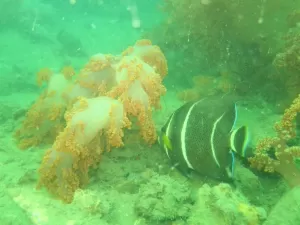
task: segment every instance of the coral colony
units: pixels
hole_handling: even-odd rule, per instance
[[[52,147],[46,152],[39,171],[40,177],[37,187],[46,187],[49,192],[68,203],[73,200],[74,192],[88,182],[88,171],[90,167],[97,165],[104,150],[109,151],[111,147],[119,147],[123,146],[124,129],[128,129],[132,126],[138,126],[143,140],[152,145],[156,140],[156,132],[152,116],[152,110],[160,108],[160,97],[165,94],[166,89],[162,84],[162,80],[167,74],[167,62],[159,47],[155,46],[148,40],[140,40],[133,46],[128,48],[121,54],[116,56],[100,54],[92,56],[90,60],[81,70],[77,76],[71,67],[66,67],[59,73],[52,73],[50,69],[43,69],[38,72],[38,84],[46,83],[46,89],[28,111],[21,127],[16,131],[15,135],[18,140],[20,148],[25,149],[32,146],[53,143]]]

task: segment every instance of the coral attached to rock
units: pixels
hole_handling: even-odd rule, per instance
[[[228,225],[257,225],[261,224],[261,220],[265,218],[266,213],[264,209],[260,208],[250,205],[244,197],[240,193],[233,191],[229,184],[223,183],[213,187],[211,187],[205,183],[198,191],[197,201],[196,202],[192,209],[192,212],[188,220],[188,224],[197,225],[217,224]]]
[[[142,217],[144,217],[150,220],[157,221],[173,220],[183,218],[187,218],[192,207],[193,201],[191,197],[191,189],[186,183],[175,180],[168,176],[160,176],[156,175],[147,183],[141,186],[135,207],[138,214]]]

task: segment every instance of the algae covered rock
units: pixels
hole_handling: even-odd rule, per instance
[[[211,187],[205,183],[198,191],[197,201],[196,202],[192,209],[191,215],[188,219],[188,224],[197,225],[217,224],[228,225],[259,225],[265,217],[266,213],[264,209],[253,206],[248,203],[247,199],[244,198],[239,192],[233,191],[230,185],[223,183],[213,187]]]
[[[283,196],[271,211],[268,217],[266,222],[262,225],[293,225],[300,224],[300,187],[295,187],[295,188],[291,190]]]
[[[255,174],[249,169],[239,164],[240,165],[236,167],[235,174],[235,183],[238,188],[243,194],[247,195],[248,199],[253,203],[254,201],[254,204],[260,203],[261,196],[263,192],[263,187],[261,183],[260,182],[259,177]]]
[[[191,197],[191,190],[189,186],[185,182],[172,179],[171,177],[165,175],[161,176],[155,174],[147,183],[142,185],[140,188],[137,200],[135,205],[135,209],[138,215],[147,219],[155,221],[176,220],[174,219],[186,218],[188,217],[193,201]]]

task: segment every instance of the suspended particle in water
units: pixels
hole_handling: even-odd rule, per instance
[[[210,4],[211,2],[211,0],[201,0],[201,4],[206,5]]]
[[[98,6],[100,6],[104,4],[104,1],[102,0],[98,0],[97,2]]]
[[[71,5],[75,5],[76,4],[76,0],[69,0],[69,2]]]
[[[261,8],[260,11],[260,16],[258,20],[258,24],[262,24],[264,21],[263,20],[265,9],[265,5],[267,0],[262,0],[262,4],[260,8]]]
[[[135,28],[140,28],[141,24],[141,21],[138,19],[133,19],[132,22],[132,27]]]
[[[135,28],[140,28],[141,26],[141,21],[139,17],[138,10],[138,9],[136,5],[137,4],[132,4],[131,2],[131,6],[130,4],[127,8],[127,10],[130,12],[132,20],[132,27]]]

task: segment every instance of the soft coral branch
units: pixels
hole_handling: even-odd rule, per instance
[[[285,111],[283,117],[279,122],[275,124],[274,128],[278,136],[274,138],[265,138],[260,141],[256,147],[255,155],[249,159],[251,166],[263,171],[268,172],[277,172],[283,176],[290,186],[300,186],[300,172],[295,164],[294,159],[300,156],[300,146],[288,146],[286,142],[296,137],[296,125],[295,120],[297,115],[300,111],[300,93],[297,98],[293,102],[291,106]],[[275,154],[272,154],[273,150]],[[274,157],[270,156],[274,155]]]

